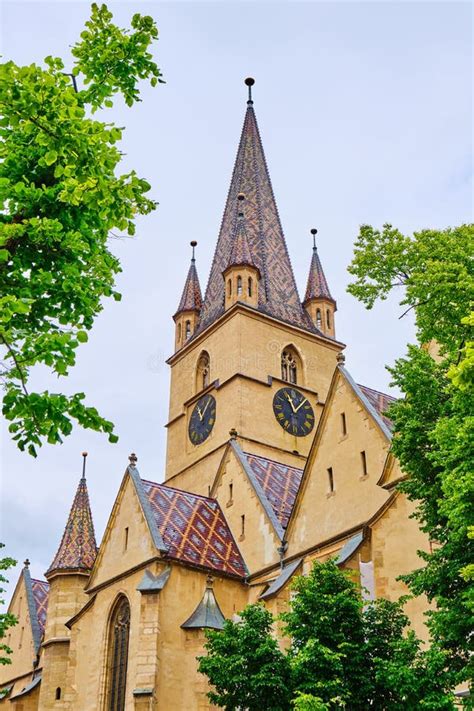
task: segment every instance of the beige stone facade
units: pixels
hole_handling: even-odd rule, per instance
[[[407,590],[396,578],[420,564],[416,551],[429,545],[411,517],[412,505],[395,488],[402,475],[390,452],[391,426],[384,413],[390,397],[356,384],[344,365],[343,344],[336,339],[335,302],[329,291],[315,246],[304,303],[299,301],[270,185],[253,111],[250,102],[208,288],[202,299],[194,258],[175,319],[175,352],[168,360],[171,376],[165,485],[154,471],[138,473],[135,455],[130,458],[100,546],[96,549],[85,479],[81,480],[61,545],[48,573],[49,599],[47,614],[42,619],[33,584],[26,565],[9,607],[19,620],[7,641],[13,649],[13,664],[0,669],[0,687],[7,691],[0,707],[21,710],[131,711],[137,709],[163,711],[202,711],[209,708],[206,679],[198,674],[196,657],[204,652],[205,627],[217,628],[251,602],[261,600],[276,615],[287,606],[293,576],[307,573],[314,561],[336,556],[340,567],[352,569],[368,595],[396,599]],[[423,634],[424,599],[413,600],[406,607],[417,633]],[[245,194],[245,213],[239,215],[238,229],[245,239],[238,251],[234,246],[238,194]],[[202,441],[193,443],[192,429]]]

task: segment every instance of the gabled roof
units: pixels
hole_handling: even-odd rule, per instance
[[[149,511],[162,539],[166,552],[166,557],[240,578],[246,578],[247,569],[220,507],[215,499],[172,488],[168,486],[145,480],[140,480],[142,490],[149,504]]]
[[[387,394],[359,384],[359,387],[365,397],[390,431],[393,431],[393,423],[385,414],[390,405],[396,401],[396,398]]]
[[[46,575],[50,575],[61,570],[89,572],[92,568],[97,555],[97,548],[93,523],[86,481],[84,475],[80,480],[60,545],[53,561]]]
[[[34,646],[37,653],[43,637],[46,619],[49,591],[49,582],[32,579],[29,571],[29,561],[26,561],[19,580],[19,585],[22,578],[25,586],[28,610]]]
[[[32,591],[35,604],[37,617],[41,635],[43,635],[45,627],[48,603],[50,584],[46,581],[31,579]]]
[[[261,274],[258,309],[280,320],[317,333],[316,329],[301,304],[279,217],[252,103],[248,102],[243,128],[209,279],[203,303],[199,325],[194,335],[202,331],[224,313],[224,281],[221,275],[229,264],[237,230],[239,193],[245,195],[245,219],[246,235],[252,262]]]
[[[313,251],[308,278],[304,302],[305,303],[313,299],[325,299],[335,304],[336,303],[331,294],[328,285],[318,253],[316,246],[314,246]]]
[[[194,258],[193,258],[190,266],[182,294],[178,308],[175,315],[187,311],[198,311],[201,309],[202,301],[202,297],[200,285]]]

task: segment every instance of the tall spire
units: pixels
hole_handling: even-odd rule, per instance
[[[275,201],[254,111],[251,90],[254,82],[250,77],[245,82],[249,89],[249,95],[243,127],[219,236],[197,330],[200,331],[212,323],[224,312],[225,302],[223,272],[229,265],[238,230],[238,194],[245,194],[245,226],[246,238],[253,263],[261,275],[258,298],[258,309],[278,319],[297,325],[308,330],[316,330],[301,305]]]
[[[190,266],[181,298],[176,315],[186,311],[198,311],[201,309],[202,301],[202,297],[200,285],[196,267],[195,264],[195,247],[197,246],[197,242],[193,240],[190,244],[192,248],[192,256]]]
[[[316,242],[317,229],[314,228],[310,230],[313,237],[313,250],[305,296],[304,303],[306,303],[312,299],[324,299],[331,302],[335,305],[336,303],[331,295],[318,253]]]
[[[83,470],[61,542],[55,557],[46,574],[48,576],[63,571],[73,571],[88,572],[92,569],[97,553],[97,547],[85,475],[86,451],[83,455]]]

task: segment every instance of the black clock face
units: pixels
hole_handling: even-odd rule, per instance
[[[308,435],[313,430],[315,419],[313,409],[305,396],[293,387],[284,387],[277,391],[273,400],[273,410],[276,418],[281,427],[291,434],[299,437]]]
[[[198,445],[204,442],[211,432],[215,422],[216,416],[216,400],[212,395],[208,394],[199,399],[193,409],[189,423],[188,431],[190,440],[194,445]]]

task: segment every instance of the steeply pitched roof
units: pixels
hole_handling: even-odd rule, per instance
[[[37,617],[41,635],[43,635],[45,627],[48,603],[50,584],[46,581],[31,579],[32,591],[35,604]]]
[[[46,619],[49,591],[49,584],[45,581],[32,579],[29,570],[29,561],[25,561],[25,566],[22,571],[20,582],[22,577],[24,582],[32,635],[36,653],[38,652],[43,636]]]
[[[224,281],[221,275],[229,263],[237,229],[238,211],[238,194],[245,194],[245,223],[248,245],[253,262],[259,270],[261,277],[259,292],[259,309],[278,319],[315,332],[315,327],[301,305],[275,201],[252,103],[249,101],[216,249],[201,313],[200,323],[195,333],[200,332],[218,318],[224,311]]]
[[[202,301],[202,297],[200,285],[194,258],[193,258],[190,266],[184,287],[179,305],[175,315],[176,315],[185,311],[198,311],[201,309]]]
[[[97,547],[86,481],[83,476],[79,483],[66,526],[59,548],[53,561],[47,572],[47,575],[60,570],[66,570],[91,571],[97,554]]]
[[[167,550],[167,557],[241,578],[247,575],[246,567],[217,500],[145,480],[139,480],[149,503],[152,516]]]
[[[359,384],[359,386],[364,395],[381,418],[391,432],[393,429],[393,423],[385,414],[389,406],[396,401],[396,398],[387,394]]]
[[[316,246],[314,246],[313,251],[308,278],[304,303],[305,303],[312,299],[327,299],[335,304],[335,301],[331,295],[327,282],[318,253]]]
[[[252,256],[248,242],[244,217],[238,217],[237,228],[235,238],[232,247],[229,261],[227,267],[228,268],[235,266],[249,266],[257,268]]]

